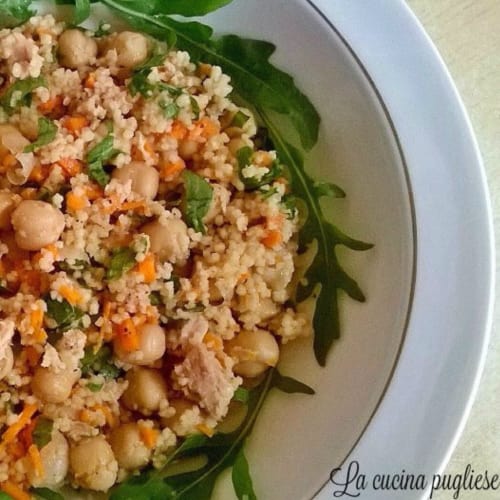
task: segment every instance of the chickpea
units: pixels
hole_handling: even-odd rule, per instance
[[[157,255],[160,260],[175,263],[185,261],[189,255],[189,245],[190,241],[187,232],[187,226],[182,220],[173,218],[167,220],[162,224],[159,220],[146,224],[140,231],[146,234],[150,237],[150,250]]]
[[[125,31],[120,33],[111,41],[110,48],[116,50],[117,54],[117,61],[119,65],[127,68],[131,68],[140,64],[148,57],[148,40],[141,34],[129,31]]]
[[[0,124],[0,152],[9,152],[13,154],[22,153],[25,147],[31,143],[26,139],[17,128],[12,125],[8,124]]]
[[[193,409],[193,403],[185,399],[180,398],[169,401],[169,407],[173,407],[175,410],[174,416],[162,418],[162,424],[166,427],[170,428],[178,435],[183,436],[188,434],[194,431],[196,429],[188,428],[183,424],[181,419],[185,412]]]
[[[3,355],[0,359],[0,381],[9,374],[13,367],[13,361],[14,363],[12,347],[5,345]]]
[[[60,61],[63,66],[74,69],[91,64],[95,60],[97,53],[97,44],[94,39],[85,35],[81,30],[75,29],[71,29],[63,32],[59,39],[59,51]]]
[[[31,387],[36,397],[45,402],[50,403],[62,403],[70,396],[73,385],[79,377],[79,370],[69,371],[63,371],[57,372],[41,366],[36,369],[31,382]]]
[[[114,346],[114,350],[117,357],[124,362],[137,365],[148,365],[161,358],[165,352],[166,348],[165,332],[163,328],[155,324],[145,324],[139,328],[139,348],[136,350],[131,352],[123,351],[118,342]]]
[[[144,443],[141,437],[139,426],[135,423],[127,423],[115,428],[112,432],[110,438],[110,443],[119,466],[125,469],[132,470],[141,468],[147,464],[151,455],[151,451]]]
[[[28,477],[32,485],[36,487],[57,487],[63,482],[67,474],[69,466],[69,447],[66,439],[59,431],[54,430],[51,437],[51,441],[40,450],[40,456],[43,468],[43,476],[39,477],[32,466],[28,466]]]
[[[167,387],[164,379],[158,370],[146,368],[135,368],[128,372],[126,378],[129,384],[122,397],[123,404],[131,410],[138,411],[147,416],[159,410],[161,404],[167,397]]]
[[[57,241],[65,227],[65,223],[64,216],[61,211],[49,203],[36,200],[23,200],[12,213],[11,221],[14,228],[16,244],[22,249],[27,250],[39,250],[44,247]]]
[[[115,458],[111,447],[103,436],[95,436],[82,440],[70,449],[70,466],[74,481],[78,486],[97,491],[106,491],[115,483],[118,469],[118,464]]]
[[[15,207],[15,199],[12,193],[5,191],[0,191],[0,229],[6,229],[10,227],[11,219],[10,221],[11,215]]]
[[[270,366],[276,366],[279,358],[279,346],[274,336],[266,330],[256,329],[251,331],[247,330],[243,330],[232,340],[228,344],[228,353],[237,361],[232,370],[237,374],[246,377],[255,377],[261,374]]]
[[[199,143],[190,139],[184,139],[179,143],[178,148],[178,153],[181,158],[185,160],[193,159],[194,154],[198,152]]]
[[[159,173],[157,169],[153,167],[137,161],[134,161],[129,164],[114,170],[112,176],[115,179],[124,184],[131,180],[131,187],[132,191],[149,200],[153,200],[156,196],[158,192],[159,182]]]

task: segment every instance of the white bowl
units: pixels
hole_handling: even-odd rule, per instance
[[[349,234],[375,244],[375,249],[361,253],[341,250],[342,262],[363,288],[369,300],[361,305],[341,296],[342,337],[334,346],[325,368],[320,368],[313,358],[311,342],[296,343],[287,349],[280,369],[316,388],[316,396],[270,394],[246,447],[258,499],[276,500],[313,498],[332,498],[333,486],[329,481],[330,471],[357,458],[365,475],[406,471],[431,474],[443,468],[466,418],[480,373],[487,344],[493,296],[493,238],[486,186],[479,153],[465,112],[445,68],[420,26],[402,1],[302,0],[236,0],[231,4],[203,20],[218,30],[270,40],[279,47],[272,61],[295,76],[298,83],[320,111],[322,119],[320,142],[306,160],[310,171],[345,188],[348,199],[329,201],[325,206],[331,219]],[[361,498],[420,498],[423,491],[381,492],[366,490]],[[234,498],[228,473],[218,483],[214,498]]]

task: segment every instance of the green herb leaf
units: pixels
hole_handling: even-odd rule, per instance
[[[74,25],[78,25],[85,21],[90,15],[90,0],[75,0]]]
[[[0,3],[0,28],[13,27],[23,23],[36,13],[30,8],[33,0],[3,0]]]
[[[98,38],[105,36],[106,36],[110,33],[110,29],[111,27],[109,23],[105,21],[100,21],[98,28],[94,33],[94,37]]]
[[[27,78],[23,80],[18,80],[8,87],[8,88],[0,98],[0,104],[9,115],[19,107],[23,105],[28,105],[31,96],[31,92],[37,88],[47,86],[46,80],[42,77],[38,77],[36,78]],[[12,101],[15,97],[15,102]]]
[[[164,116],[168,119],[176,118],[178,116],[180,109],[178,105],[172,102],[170,103],[165,103],[164,101],[160,101],[159,104],[160,107],[163,111]]]
[[[305,274],[305,284],[299,284],[296,294],[296,301],[301,301],[311,296],[317,297],[313,322],[314,330],[314,350],[316,358],[321,366],[325,365],[328,352],[334,339],[339,338],[340,332],[337,290],[344,290],[351,298],[363,302],[365,298],[357,283],[340,267],[336,253],[336,246],[342,245],[354,250],[369,250],[373,245],[349,237],[325,219],[314,189],[315,183],[305,171],[301,153],[284,139],[263,110],[258,110],[269,131],[272,140],[282,162],[290,168],[292,192],[306,204],[308,211],[308,216],[299,234],[299,251],[305,251],[314,241],[318,248],[312,264]]]
[[[292,394],[293,393],[299,393],[312,395],[316,393],[312,388],[305,384],[291,377],[281,375],[276,369],[273,374],[272,385],[276,388],[286,393]]]
[[[236,401],[246,404],[248,402],[249,396],[249,390],[243,387],[238,387],[235,391],[233,395],[233,400]]]
[[[205,228],[203,220],[209,209],[211,204],[213,193],[213,189],[209,183],[203,178],[188,170],[183,171],[184,189],[184,193],[182,205],[182,209],[185,220],[188,225],[198,232],[205,233]]]
[[[238,127],[241,128],[250,118],[250,117],[241,111],[239,110],[234,116],[230,124],[230,126]]]
[[[106,378],[115,379],[120,375],[121,371],[112,361],[113,357],[110,346],[104,345],[98,351],[94,352],[94,348],[91,346],[86,347],[84,356],[80,361],[80,367],[83,375],[89,375],[93,373],[100,374]]]
[[[13,500],[13,498],[9,495],[6,493],[2,491],[0,491],[0,500]]]
[[[243,447],[241,447],[237,455],[232,468],[232,481],[235,492],[239,500],[257,500],[253,487],[252,479],[251,479],[248,462],[244,454]]]
[[[46,446],[51,440],[51,436],[53,428],[53,421],[47,418],[43,417],[39,417],[36,421],[36,423],[32,433],[32,438],[34,443],[40,451],[44,446]]]
[[[42,487],[40,488],[33,488],[29,491],[38,499],[47,500],[64,500],[64,498],[61,494],[54,491],[48,488]]]
[[[44,117],[40,117],[38,120],[38,136],[36,140],[31,144],[25,147],[24,152],[32,152],[36,149],[49,143],[53,141],[57,133],[58,129],[57,125],[52,121]]]
[[[92,383],[90,382],[86,384],[86,386],[90,391],[94,393],[98,392],[102,389],[103,385],[103,383]]]
[[[109,174],[104,169],[104,164],[116,156],[120,151],[113,147],[114,139],[112,132],[110,132],[104,139],[88,151],[86,158],[88,174],[90,178],[94,180],[103,187],[109,182],[110,178]]]
[[[255,177],[246,177],[243,171],[251,162],[253,154],[253,151],[250,147],[246,146],[237,150],[237,156],[239,171],[239,177],[247,190],[254,190],[271,183],[274,180],[282,175],[283,171],[278,161],[274,161],[268,169],[268,172],[259,178]]]
[[[148,77],[153,67],[157,67],[163,65],[165,58],[165,54],[161,53],[153,55],[140,65],[134,68],[132,74],[128,87],[132,97],[139,93],[144,97],[151,97],[156,88],[163,89],[159,87],[167,84],[154,84],[148,81]]]
[[[46,296],[44,300],[45,300],[47,307],[47,316],[52,319],[57,324],[56,331],[63,332],[78,326],[79,321],[84,314],[82,310],[77,307],[72,305],[64,299],[60,301],[50,298],[50,296]]]
[[[179,15],[187,17],[202,16],[208,13],[216,10],[230,3],[233,0],[198,0],[194,1],[178,0],[170,0],[166,1],[162,0],[150,0],[147,2],[141,2],[138,6],[141,11],[152,14],[156,14]]]
[[[149,298],[151,305],[156,306],[160,305],[163,303],[161,295],[159,292],[154,291],[149,294]]]
[[[237,467],[237,482],[239,490],[250,495],[251,491],[248,470],[239,454],[244,444],[246,437],[250,434],[260,409],[267,394],[272,385],[273,369],[269,369],[260,384],[250,390],[247,405],[247,413],[237,429],[229,433],[217,433],[210,438],[201,434],[190,435],[168,458],[166,467],[162,470],[151,469],[143,472],[138,476],[133,476],[111,490],[110,500],[209,500],[211,496],[217,478],[221,472],[239,460]],[[205,462],[198,469],[187,472],[169,475],[169,464],[188,458],[205,457]]]
[[[101,0],[137,29],[145,32],[170,44],[174,41],[179,49],[188,51],[193,62],[203,62],[218,65],[231,77],[233,85],[243,99],[258,108],[275,111],[288,117],[296,130],[305,149],[309,150],[317,141],[320,119],[318,114],[311,102],[296,86],[291,76],[272,65],[269,61],[276,47],[268,42],[241,38],[235,35],[226,35],[216,39],[212,38],[213,29],[200,23],[192,22],[183,23],[165,16],[165,11],[154,2],[148,7],[136,5],[132,6],[129,0]],[[163,6],[171,3],[161,2]],[[184,2],[189,5],[194,2]]]
[[[192,96],[189,97],[191,106],[192,112],[196,120],[198,120],[200,115],[200,108],[197,100]]]
[[[136,253],[131,247],[121,247],[113,250],[107,267],[106,278],[109,281],[117,279],[121,277],[125,273],[134,267],[136,263],[135,256],[136,258]]]

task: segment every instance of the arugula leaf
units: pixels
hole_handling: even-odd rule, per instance
[[[138,92],[144,97],[150,97],[155,89],[157,89],[159,84],[154,84],[148,81],[148,77],[153,67],[155,67],[163,65],[166,55],[162,53],[158,53],[151,56],[145,61],[133,69],[131,78],[129,83],[128,88],[132,96],[135,96]]]
[[[203,178],[188,170],[183,171],[184,189],[184,193],[182,205],[182,210],[186,223],[197,232],[205,233],[205,228],[203,220],[209,209],[211,204],[213,193],[213,189],[209,183]]]
[[[163,15],[164,11],[154,3],[149,7],[133,5],[127,0],[101,0],[101,2],[115,11],[135,28],[167,42],[170,46],[174,40],[178,49],[188,51],[193,62],[203,62],[218,65],[231,77],[233,85],[244,100],[259,108],[272,110],[287,116],[298,133],[303,147],[308,151],[316,143],[319,129],[320,117],[311,102],[296,86],[291,76],[273,66],[269,61],[276,48],[273,44],[263,41],[242,38],[235,35],[226,35],[216,39],[212,38],[213,30],[208,26],[195,22],[180,22]]]
[[[74,25],[78,25],[85,21],[90,15],[90,0],[75,0]]]
[[[246,177],[243,172],[244,168],[251,164],[251,162],[253,151],[250,147],[246,146],[237,150],[237,156],[239,171],[239,177],[247,190],[252,190],[257,189],[272,182],[274,180],[282,175],[282,169],[278,161],[274,161],[267,171],[261,178],[251,177]]]
[[[53,428],[53,421],[47,418],[43,417],[39,417],[36,421],[32,434],[33,441],[39,450],[40,450],[45,446],[51,441],[51,436]]]
[[[133,268],[136,263],[135,256],[136,258],[136,253],[131,247],[121,247],[113,250],[107,267],[106,278],[109,281],[120,278],[126,272]]]
[[[13,498],[9,495],[6,493],[2,491],[0,491],[0,500],[13,500]]]
[[[29,491],[38,499],[47,500],[64,500],[64,498],[61,494],[54,491],[48,488],[42,487],[40,488],[33,488]]]
[[[46,87],[47,85],[46,81],[43,77],[31,78],[32,77],[22,80],[18,80],[8,87],[8,88],[0,98],[0,104],[8,114],[10,114],[22,105],[28,105],[32,91],[39,87]],[[13,102],[14,96],[16,100]]]
[[[51,298],[47,295],[44,299],[47,306],[47,316],[55,321],[57,325],[56,331],[63,332],[76,326],[83,315],[83,311],[77,307],[72,305],[64,299],[60,301]]]
[[[186,17],[202,16],[208,13],[216,10],[230,3],[233,0],[198,0],[194,1],[178,0],[150,0],[147,2],[141,2],[138,6],[144,13],[155,14],[180,15]]]
[[[286,142],[263,110],[259,110],[260,115],[268,129],[272,140],[280,158],[290,169],[291,176],[292,192],[306,203],[309,215],[299,234],[299,251],[305,251],[313,242],[317,243],[318,249],[312,264],[306,272],[304,281],[298,286],[295,299],[299,302],[313,295],[317,296],[315,313],[313,321],[314,331],[314,350],[317,361],[323,367],[326,362],[326,357],[332,343],[340,334],[338,307],[338,291],[343,290],[352,298],[361,302],[365,301],[364,295],[357,284],[341,267],[336,254],[336,248],[339,244],[358,251],[370,249],[373,245],[349,237],[325,219],[314,189],[315,183],[305,170],[301,153],[293,146]]]
[[[109,182],[110,178],[109,174],[103,168],[106,163],[117,155],[120,151],[113,147],[114,141],[114,137],[112,132],[109,132],[105,138],[88,151],[86,158],[88,174],[90,178],[94,180],[103,187]]]
[[[7,28],[16,26],[28,20],[35,12],[30,8],[33,0],[3,0],[0,3],[0,28]]]
[[[290,394],[295,393],[299,393],[312,395],[316,393],[312,388],[305,384],[291,377],[281,375],[278,370],[274,370],[272,382],[273,386],[274,387],[282,391]]]
[[[49,143],[53,141],[57,133],[58,129],[57,125],[52,121],[44,117],[40,117],[38,120],[38,136],[36,140],[31,144],[25,147],[24,152],[32,152],[36,149]]]
[[[88,375],[94,373],[100,374],[107,378],[115,379],[120,375],[121,371],[112,361],[113,357],[110,346],[104,345],[98,351],[94,352],[94,348],[91,346],[86,347],[84,356],[80,361],[80,367],[83,375]]]
[[[241,447],[237,455],[232,468],[232,481],[235,492],[239,500],[257,500],[253,487],[252,480],[250,475],[248,462],[244,454],[243,447]]]

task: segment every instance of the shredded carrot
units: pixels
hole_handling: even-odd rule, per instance
[[[0,490],[7,494],[15,500],[30,500],[31,496],[14,483],[10,481],[6,481],[0,484]]]
[[[59,165],[67,176],[72,177],[82,172],[82,164],[79,160],[71,158],[62,158],[57,161],[57,165]]]
[[[87,409],[81,409],[79,413],[79,420],[85,423],[92,424],[93,420],[90,413]]]
[[[26,358],[27,361],[30,366],[33,367],[37,366],[41,356],[39,352],[32,346],[26,346],[24,349],[25,354]]]
[[[63,126],[68,130],[74,135],[76,136],[80,135],[82,129],[88,125],[88,120],[84,116],[78,115],[73,116],[69,116],[63,120]]]
[[[31,418],[37,410],[37,406],[33,404],[26,404],[23,409],[17,421],[8,428],[2,435],[2,441],[4,444],[13,441],[16,437],[19,432],[30,422]]]
[[[128,318],[125,320],[116,327],[116,340],[121,348],[127,352],[135,351],[139,348],[140,344],[140,338],[134,323],[130,318]]]
[[[66,203],[67,209],[71,212],[75,213],[79,211],[88,206],[88,201],[85,196],[80,196],[74,193],[74,191],[69,191],[66,195]]]
[[[116,421],[115,417],[111,411],[108,406],[98,404],[98,405],[93,406],[95,410],[100,411],[104,414],[106,421],[106,422],[110,427],[114,427],[116,425]]]
[[[207,117],[204,117],[194,123],[194,127],[189,134],[191,139],[196,139],[200,137],[207,139],[215,135],[219,132],[219,125]]]
[[[150,428],[144,425],[140,425],[139,428],[140,436],[145,445],[150,449],[154,448],[158,438],[159,433],[157,429]]]
[[[209,347],[214,349],[215,350],[222,350],[223,348],[223,343],[220,337],[216,335],[209,331],[204,335],[203,340],[203,342]]]
[[[103,306],[103,312],[102,314],[103,318],[107,320],[110,317],[112,308],[112,303],[109,301],[105,301],[104,305]]]
[[[160,176],[162,180],[171,181],[176,177],[186,168],[186,164],[182,158],[180,158],[173,162],[164,162],[160,164]]]
[[[89,89],[93,89],[95,86],[96,79],[95,77],[95,73],[92,72],[88,74],[84,81],[84,87]]]
[[[85,192],[87,197],[90,201],[94,201],[104,196],[104,193],[102,189],[96,184],[90,184],[85,187]]]
[[[156,277],[155,262],[155,258],[153,253],[148,253],[142,262],[137,263],[137,272],[142,275],[145,283],[149,284],[153,282]]]
[[[38,190],[35,188],[25,188],[20,192],[20,196],[25,200],[32,200],[36,199],[38,194]]]
[[[169,135],[179,140],[181,140],[185,138],[188,132],[187,128],[181,121],[177,120],[175,120],[172,124],[171,129]]]
[[[76,289],[70,286],[66,285],[61,285],[58,290],[61,296],[65,299],[72,305],[74,305],[78,303],[82,298],[82,296],[80,292]]]
[[[51,168],[46,165],[41,165],[40,163],[36,163],[29,175],[28,180],[33,182],[42,183],[47,177],[49,175],[50,169]]]
[[[43,478],[44,474],[44,469],[40,454],[38,447],[33,443],[28,449],[28,456],[29,456],[34,468],[35,474],[38,478]]]
[[[268,230],[266,236],[264,236],[261,240],[262,243],[268,248],[273,248],[280,244],[282,241],[282,233],[278,230]]]
[[[7,444],[7,454],[9,455],[16,460],[21,458],[25,456],[26,452],[26,448],[24,447],[22,442],[20,440],[16,440]]]
[[[209,437],[212,437],[214,433],[214,430],[206,425],[206,424],[201,423],[203,424],[198,424],[196,427],[198,430],[204,434]]]
[[[31,311],[30,316],[30,322],[32,327],[34,331],[40,330],[43,324],[44,312],[40,309],[36,309]]]
[[[119,211],[127,211],[131,210],[132,211],[145,208],[145,203],[142,201],[128,201],[130,202],[125,202],[120,205],[116,210]]]
[[[56,110],[62,106],[63,99],[62,96],[58,95],[56,96],[51,98],[47,101],[39,104],[38,106],[38,110],[43,114],[49,114]]]

